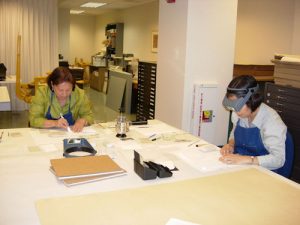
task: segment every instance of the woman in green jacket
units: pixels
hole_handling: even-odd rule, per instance
[[[29,115],[30,125],[31,127],[46,128],[61,128],[66,129],[70,126],[73,132],[81,132],[84,126],[89,125],[93,123],[93,117],[91,104],[83,90],[77,87],[74,79],[68,68],[62,67],[58,67],[47,77],[47,86],[43,86],[39,87],[33,98],[30,108]]]

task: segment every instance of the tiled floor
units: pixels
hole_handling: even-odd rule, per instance
[[[106,94],[97,91],[89,88],[90,87],[85,87],[85,90],[87,95],[91,101],[93,105],[93,109],[95,121],[96,123],[101,122],[112,121],[116,119],[119,113],[105,106],[106,96]],[[11,128],[15,128],[28,127],[28,111],[8,112],[7,111],[3,112],[1,110],[0,115],[0,129]],[[126,114],[126,118],[129,120],[135,120],[136,117],[135,114],[129,114],[131,115]]]

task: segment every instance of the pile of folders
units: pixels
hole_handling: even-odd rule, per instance
[[[89,156],[66,158],[54,159],[50,160],[51,165],[50,170],[57,178],[61,182],[68,186],[101,180],[121,176],[128,173],[123,169],[107,155],[100,155],[98,156]]]

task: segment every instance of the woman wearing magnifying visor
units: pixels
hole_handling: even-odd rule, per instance
[[[227,92],[223,100],[223,106],[227,109],[233,111],[231,120],[233,124],[233,128],[230,135],[228,143],[223,146],[220,151],[222,156],[220,158],[221,161],[228,164],[253,164],[262,166],[271,170],[275,170],[282,167],[285,161],[285,144],[287,128],[276,111],[267,105],[263,103],[263,97],[259,90],[258,84],[254,77],[249,75],[243,75],[233,79],[227,87]]]

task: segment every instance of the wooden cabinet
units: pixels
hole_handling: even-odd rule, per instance
[[[274,73],[274,65],[263,65],[245,64],[234,64],[233,74],[233,78],[234,77],[241,75],[250,75],[254,76],[257,81],[273,81],[274,79],[273,75]]]
[[[83,89],[83,82],[84,68],[76,67],[69,67],[69,69],[72,75],[75,79],[76,83],[79,88]]]
[[[299,183],[300,183],[300,89],[292,87],[280,85],[268,82],[265,86],[265,94],[264,99],[265,103],[277,111],[288,128],[293,137],[294,144],[295,150],[295,154],[294,163],[291,176],[291,179]]]
[[[150,62],[145,62],[141,61],[139,62],[138,71],[138,90],[137,97],[138,95],[137,106],[137,114],[136,116],[138,121],[146,120],[150,119],[154,119],[155,115],[155,106],[156,84],[156,71],[157,67],[156,63]]]

